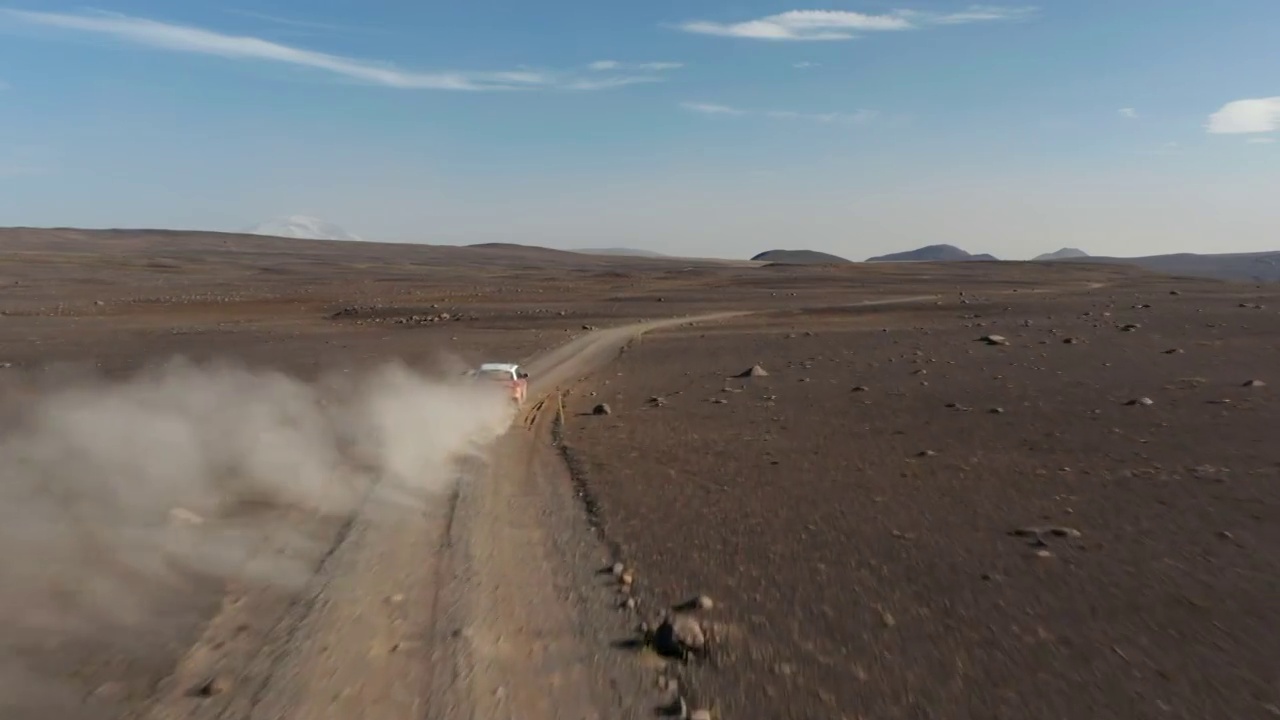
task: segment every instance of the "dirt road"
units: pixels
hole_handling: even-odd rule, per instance
[[[597,566],[602,558],[583,522],[568,482],[559,482],[559,459],[545,442],[552,417],[537,405],[524,414],[487,460],[466,458],[456,467],[452,492],[411,502],[375,486],[352,521],[330,531],[334,541],[300,598],[264,588],[231,588],[219,612],[150,705],[130,716],[149,720],[234,718],[269,719],[472,717],[600,717],[621,698],[596,681],[608,639],[585,637],[597,630],[587,598],[573,597],[579,569]],[[731,316],[734,312],[634,324],[588,333],[530,362],[536,397],[599,368],[641,332],[667,326]],[[262,558],[280,550],[286,538],[262,546]]]

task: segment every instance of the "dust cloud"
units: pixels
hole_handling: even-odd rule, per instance
[[[50,673],[38,667],[40,651],[87,641],[116,643],[162,622],[185,623],[173,601],[201,583],[241,580],[298,587],[309,577],[329,538],[315,528],[336,527],[376,493],[380,501],[420,505],[455,482],[452,459],[481,451],[508,427],[514,412],[505,395],[462,383],[452,377],[427,377],[397,363],[356,375],[339,372],[314,382],[229,363],[195,363],[177,360],[125,378],[31,376],[8,382],[0,414],[0,694],[20,683],[30,689]]]

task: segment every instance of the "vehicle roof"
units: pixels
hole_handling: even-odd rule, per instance
[[[510,363],[485,363],[480,365],[479,370],[484,371],[491,371],[512,372],[518,369],[518,365]]]

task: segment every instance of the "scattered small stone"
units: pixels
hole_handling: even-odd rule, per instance
[[[226,691],[230,686],[229,680],[225,677],[220,675],[216,675],[205,680],[197,684],[190,689],[188,694],[194,697],[207,698],[218,695]]]
[[[704,650],[706,643],[705,634],[700,624],[693,619],[685,615],[672,616],[668,615],[654,632],[653,643],[655,649],[663,655],[682,657],[691,652],[696,653]]]
[[[696,605],[699,609],[706,610],[712,609],[715,606],[713,601],[708,595],[700,595],[696,601]]]
[[[1124,332],[1132,332],[1137,330],[1141,328],[1141,325],[1134,323],[1129,323],[1131,324],[1126,324],[1120,327],[1120,330]]]
[[[588,324],[584,324],[583,326],[582,324],[582,330],[587,331],[592,331],[596,330],[596,327],[592,325]]]
[[[633,596],[629,596],[623,603],[623,607],[628,610],[635,610],[638,603],[637,599]]]
[[[766,370],[759,365],[753,365],[752,367],[739,373],[737,377],[743,378],[768,376],[769,374]]]
[[[1047,535],[1076,539],[1082,537],[1082,533],[1076,529],[1060,526],[1034,526],[1016,529],[1010,534],[1023,537],[1033,537],[1038,540],[1042,540]]]
[[[1224,539],[1229,540],[1233,540],[1234,538],[1233,534],[1228,531],[1224,530],[1218,532],[1218,536]]]
[[[620,562],[616,562],[611,566],[611,571],[615,578],[620,578],[623,574],[625,570],[624,564]]]
[[[980,341],[984,342],[989,345],[1008,345],[1008,341],[1005,337],[998,335],[987,335],[980,338]]]
[[[991,414],[1002,414],[1006,411],[1000,407],[991,407],[988,412]]]
[[[622,585],[627,587],[631,586],[634,582],[634,574],[630,571],[625,571],[618,577],[619,581]]]
[[[715,398],[711,400],[712,405],[713,404],[727,404],[727,400],[726,400],[722,398]]]
[[[668,706],[662,709],[663,714],[669,717],[679,718],[681,720],[687,720],[689,715],[689,709],[685,698],[681,696],[677,696]]]
[[[604,416],[611,415],[612,411],[609,405],[604,403],[596,405],[592,410],[592,414],[598,416]]]
[[[1081,340],[1077,338],[1073,337],[1067,337],[1062,340],[1063,344],[1077,344],[1081,342]]]
[[[1243,387],[1263,387],[1267,385],[1263,380],[1252,379],[1243,383]]]
[[[922,450],[915,455],[918,457],[932,457],[938,454],[936,451],[930,450]]]
[[[1147,397],[1140,397],[1127,402],[1126,405],[1131,406],[1150,406],[1154,404],[1154,401]]]
[[[852,392],[858,393],[863,392],[867,392],[869,389],[865,386],[856,386],[852,388]]]
[[[1054,556],[1052,552],[1048,550],[1042,549],[1036,551],[1035,555],[1039,558],[1046,559],[1053,558]]]
[[[1182,354],[1186,351],[1180,348],[1171,348],[1164,351],[1163,350],[1163,354]]]

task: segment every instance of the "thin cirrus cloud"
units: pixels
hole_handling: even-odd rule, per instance
[[[950,13],[942,13],[908,10],[898,10],[882,14],[871,14],[838,10],[794,10],[745,21],[727,23],[704,20],[692,20],[679,24],[678,28],[689,33],[726,37],[773,41],[839,41],[855,39],[863,33],[905,31],[940,25],[957,25],[1022,19],[1035,12],[1035,8],[974,5],[964,10]]]
[[[785,110],[748,110],[720,104],[701,102],[686,102],[681,104],[682,109],[703,115],[736,116],[753,116],[789,120],[798,120],[825,123],[845,123],[860,124],[868,122],[876,118],[878,114],[872,110],[861,109],[851,113],[807,113]]]
[[[619,75],[585,78],[534,70],[487,72],[450,71],[428,72],[405,70],[387,64],[312,51],[249,36],[235,36],[199,28],[112,13],[73,14],[0,9],[0,16],[28,25],[109,37],[120,42],[177,52],[214,56],[232,60],[271,62],[318,70],[349,79],[389,88],[423,90],[487,91],[551,88],[574,90],[600,90],[662,80],[656,76]]]
[[[1280,96],[1272,97],[1244,99],[1228,103],[1210,116],[1205,127],[1209,134],[1245,134],[1266,133],[1280,130]]]
[[[1135,119],[1139,118],[1137,110],[1133,108],[1122,108],[1118,110],[1118,114],[1122,117],[1128,119]]]
[[[684,63],[676,62],[658,62],[626,63],[614,60],[599,60],[588,65],[588,69],[595,71],[625,71],[658,72],[680,69],[684,67]]]
[[[223,8],[223,12],[300,30],[335,32],[350,32],[354,29],[350,26],[342,26],[334,24],[289,18],[255,11],[232,8]]]

